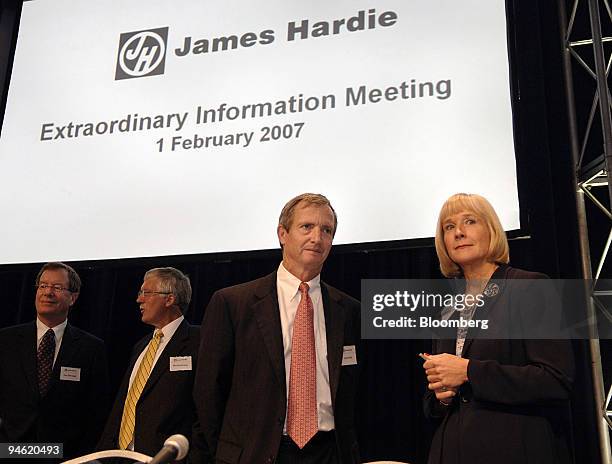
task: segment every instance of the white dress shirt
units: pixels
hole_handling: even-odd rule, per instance
[[[151,367],[151,373],[154,367],[165,347],[169,342],[181,323],[184,319],[184,315],[180,317],[163,327],[161,330],[163,334],[161,340]],[[128,391],[132,384],[146,351],[148,344],[146,344],[135,363],[129,380]]]
[[[319,274],[316,277],[305,283],[309,284],[309,295],[312,301],[314,312],[313,316],[316,356],[316,387],[318,418],[318,430],[323,431],[334,430],[334,419],[332,406],[327,355],[327,344],[324,313]],[[277,289],[281,323],[284,352],[287,396],[288,396],[290,375],[293,325],[296,313],[301,297],[299,290],[300,280],[288,272],[281,262],[277,272]],[[286,415],[283,431],[286,435]]]

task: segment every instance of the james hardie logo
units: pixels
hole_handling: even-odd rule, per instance
[[[168,31],[168,27],[124,33],[120,34],[119,48],[117,60],[115,80],[125,79],[163,74],[165,69],[165,60],[167,44]]]

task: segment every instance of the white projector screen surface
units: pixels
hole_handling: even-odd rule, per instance
[[[156,256],[277,248],[276,225],[282,205],[290,198],[305,191],[323,193],[331,200],[340,218],[335,244],[387,241],[433,236],[439,207],[450,194],[461,191],[479,193],[490,199],[507,230],[520,228],[513,135],[504,0],[336,0],[332,1],[228,0],[221,2],[161,0],[35,0],[24,3],[0,145],[0,216],[5,218],[0,263],[12,263]]]

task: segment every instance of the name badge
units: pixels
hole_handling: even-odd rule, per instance
[[[343,349],[342,366],[355,365],[357,365],[356,350],[355,345],[351,345],[347,346],[344,346]]]
[[[170,371],[192,371],[192,356],[181,356],[179,357],[170,357]]]
[[[73,381],[78,382],[80,381],[80,377],[81,369],[79,368],[68,367],[62,366],[60,372],[60,380]]]

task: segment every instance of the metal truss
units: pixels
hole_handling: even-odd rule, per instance
[[[588,293],[587,309],[589,324],[589,345],[592,363],[593,389],[598,418],[597,426],[602,464],[612,464],[609,429],[612,429],[612,388],[605,394],[600,347],[597,329],[597,315],[612,321],[612,314],[604,301],[612,292],[598,289],[598,282],[612,243],[612,141],[611,96],[608,83],[608,77],[612,64],[612,47],[608,46],[607,58],[604,43],[612,42],[612,38],[602,35],[602,24],[601,9],[605,10],[604,22],[607,31],[612,31],[612,11],[609,0],[558,0],[560,22],[564,51],[564,70],[572,157],[574,165],[574,177],[583,278],[594,283]],[[596,212],[604,215],[609,224],[607,239],[599,256],[594,277],[591,262],[586,198],[596,206]],[[575,97],[574,76],[572,72],[572,62],[578,63],[578,69],[591,79],[593,95],[585,124],[580,135]],[[603,156],[599,147],[593,149],[593,143],[597,143],[601,139],[603,143]],[[567,5],[571,3],[571,11],[568,19]],[[599,125],[596,117],[599,113]]]

